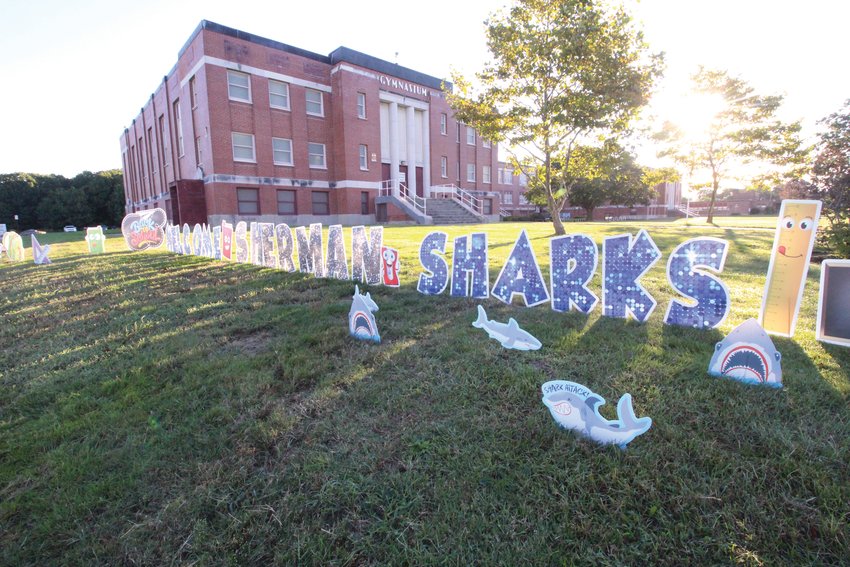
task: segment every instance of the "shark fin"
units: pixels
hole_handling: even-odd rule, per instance
[[[518,324],[514,318],[510,318],[508,322],[508,329],[513,330],[519,330],[519,328]]]
[[[359,286],[360,285],[355,285],[355,296],[360,295]]]
[[[625,429],[630,430],[640,429],[645,431],[651,424],[651,418],[647,417],[636,419],[632,405],[632,399],[630,394],[626,392],[620,399],[618,403],[618,416],[620,421]]]
[[[598,406],[604,405],[605,400],[596,394],[592,394],[586,398],[585,402],[587,406],[598,413]]]
[[[477,306],[478,315],[477,319],[472,323],[473,327],[479,328],[483,328],[487,321],[485,309],[480,305]]]

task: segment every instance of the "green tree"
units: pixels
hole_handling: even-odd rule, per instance
[[[555,179],[554,156],[568,172],[574,150],[581,140],[625,132],[641,107],[645,105],[662,66],[662,56],[648,54],[643,37],[624,10],[596,0],[518,0],[509,10],[495,13],[486,22],[487,43],[492,59],[476,76],[479,87],[473,90],[471,83],[456,73],[451,77],[458,89],[447,96],[459,120],[476,128],[485,139],[507,143],[515,167],[536,179],[552,218],[556,234],[566,233],[559,217],[575,178]]]
[[[799,177],[806,163],[806,153],[800,141],[800,122],[784,123],[776,117],[784,97],[758,95],[750,85],[742,79],[730,76],[726,71],[709,70],[702,67],[692,78],[695,94],[716,97],[720,106],[704,133],[686,133],[668,121],[654,137],[664,146],[658,157],[670,157],[698,178],[708,176],[703,185],[711,188],[708,222],[713,222],[714,205],[721,183],[734,175],[741,176],[747,171],[755,171],[746,177],[749,187],[762,188],[773,186],[789,178]],[[694,113],[702,112],[701,108],[693,108]]]
[[[841,110],[832,114],[820,122],[827,128],[821,133],[812,170],[812,179],[818,195],[823,202],[823,214],[828,224],[823,230],[827,243],[834,254],[844,258],[850,258],[850,99],[848,99]]]

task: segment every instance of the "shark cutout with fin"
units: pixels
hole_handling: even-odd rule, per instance
[[[782,387],[781,355],[764,329],[754,318],[745,321],[728,334],[724,339],[716,344],[714,353],[709,363],[708,372],[712,376],[732,378],[746,383],[764,385],[778,388]]]
[[[486,331],[489,337],[499,341],[503,347],[518,350],[538,350],[542,345],[539,340],[519,327],[518,323],[512,317],[506,324],[487,319],[486,313],[483,307],[479,304],[478,309],[478,318],[472,324],[473,327],[480,328]]]
[[[376,343],[380,343],[381,339],[373,313],[379,310],[377,304],[372,300],[371,296],[368,292],[364,295],[360,293],[359,286],[355,286],[355,292],[349,314],[349,329],[351,336],[361,340],[370,340]]]
[[[569,381],[556,380],[544,383],[542,387],[543,401],[558,425],[566,429],[573,430],[603,445],[613,444],[623,448],[634,439],[648,430],[653,423],[650,417],[637,418],[632,407],[632,399],[629,393],[623,394],[617,405],[618,420],[608,420],[599,413],[599,407],[606,403],[604,399],[585,386]]]

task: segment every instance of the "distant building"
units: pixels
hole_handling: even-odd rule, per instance
[[[500,214],[527,214],[536,209],[523,199],[524,181],[498,159],[498,148],[455,119],[443,93],[440,79],[341,46],[326,56],[203,20],[177,55],[177,62],[121,137],[127,212],[162,207],[173,224],[247,220],[305,225],[311,222],[354,224],[399,220],[429,220],[417,206],[434,198],[461,194],[456,188],[471,192],[479,220],[498,220]]]

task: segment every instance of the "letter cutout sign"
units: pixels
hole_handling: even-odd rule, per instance
[[[689,240],[679,245],[672,253],[668,260],[667,275],[669,283],[678,293],[696,301],[695,305],[689,306],[676,299],[671,301],[664,319],[664,323],[703,329],[715,328],[724,321],[730,311],[729,290],[723,282],[704,272],[701,268],[706,268],[719,272],[723,270],[729,245],[725,240],[709,237],[702,237]]]
[[[451,295],[457,297],[469,296],[482,299],[489,297],[489,279],[487,237],[487,233],[474,233],[470,236],[459,237],[455,239],[452,266],[452,278]],[[471,246],[467,245],[471,239]]]
[[[598,260],[598,253],[596,245],[589,236],[581,234],[553,237],[550,242],[550,280],[552,292],[552,310],[562,312],[574,309],[588,315],[594,308],[598,302],[598,297],[586,286],[596,271]]]
[[[514,295],[520,296],[528,308],[549,301],[549,295],[538,264],[525,229],[523,229],[516,241],[493,287],[491,294],[505,303],[510,304]]]
[[[640,278],[661,258],[661,252],[645,230],[640,230],[635,239],[629,234],[605,238],[603,244],[603,312],[605,316],[624,318],[631,316],[640,322],[646,322],[658,303],[639,283]]]
[[[423,240],[420,246],[419,259],[422,266],[430,275],[424,273],[420,275],[417,287],[418,292],[427,295],[438,295],[444,291],[448,284],[448,265],[444,257],[437,253],[444,254],[448,235],[444,232],[435,231],[428,234]]]
[[[767,333],[789,337],[793,336],[807,274],[822,202],[807,200],[784,200],[781,206],[762,303],[759,322]]]
[[[43,265],[52,263],[49,257],[49,253],[50,245],[41,245],[37,240],[35,234],[31,234],[31,239],[32,251],[35,265]]]

